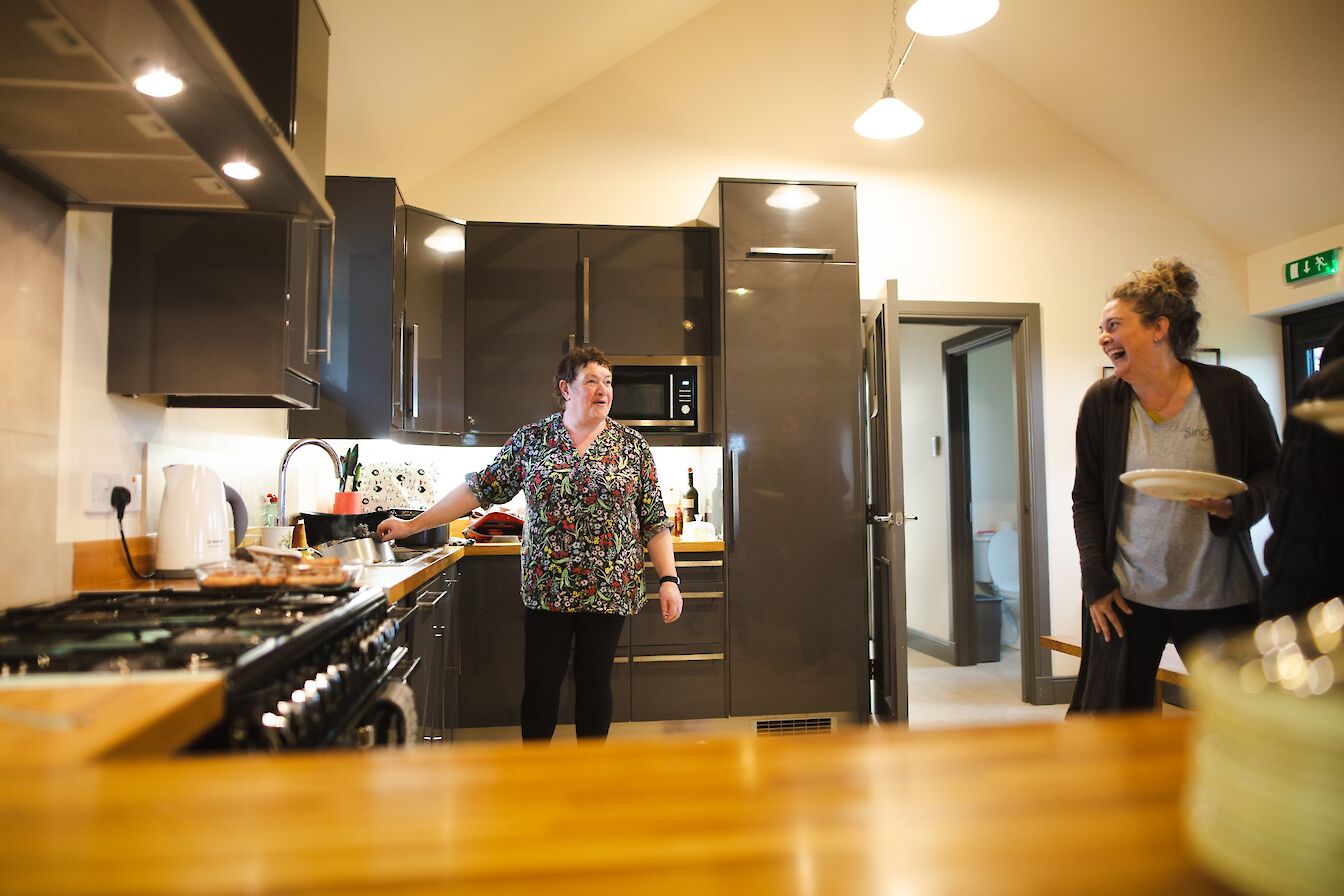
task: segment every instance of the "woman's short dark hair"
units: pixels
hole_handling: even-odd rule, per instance
[[[586,366],[591,363],[596,363],[610,370],[613,368],[611,362],[601,350],[594,347],[576,347],[565,354],[559,362],[554,379],[554,394],[563,406],[564,397],[559,388],[560,382],[571,383]]]
[[[1177,358],[1187,358],[1197,344],[1199,336],[1198,323],[1202,315],[1196,308],[1194,299],[1199,287],[1196,273],[1179,258],[1155,259],[1151,270],[1137,271],[1113,289],[1109,298],[1128,302],[1147,326],[1154,326],[1161,317],[1168,318],[1171,349]]]

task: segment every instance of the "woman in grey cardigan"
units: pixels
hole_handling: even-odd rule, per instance
[[[1253,382],[1236,370],[1192,362],[1188,356],[1198,341],[1197,279],[1194,271],[1178,259],[1159,259],[1149,271],[1137,272],[1114,289],[1101,314],[1099,344],[1115,368],[1115,376],[1092,385],[1081,404],[1076,435],[1077,466],[1073,494],[1073,519],[1083,576],[1083,654],[1070,712],[1102,712],[1153,707],[1154,678],[1166,644],[1172,640],[1183,655],[1190,641],[1209,631],[1249,626],[1256,622],[1260,576],[1248,529],[1266,513],[1280,441],[1273,418]],[[1213,472],[1245,481],[1249,489],[1231,497],[1169,502],[1125,487],[1118,479],[1124,471],[1148,468],[1170,468]]]

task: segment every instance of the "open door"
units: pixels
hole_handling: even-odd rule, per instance
[[[873,711],[880,719],[904,722],[908,719],[907,633],[905,587],[905,557],[901,441],[898,321],[885,305],[869,316],[865,324],[864,363],[867,405],[866,438],[869,495],[870,625],[875,695]]]

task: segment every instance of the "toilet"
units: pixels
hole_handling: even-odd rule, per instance
[[[1002,618],[1001,641],[1003,646],[1020,649],[1020,589],[1019,566],[1019,538],[1015,530],[1004,528],[993,534],[988,540],[985,551],[985,558],[990,580],[996,593],[1002,598]]]

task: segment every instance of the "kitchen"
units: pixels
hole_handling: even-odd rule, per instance
[[[1303,217],[1297,227],[1227,238],[1125,166],[1030,94],[976,55],[990,32],[949,41],[921,41],[900,81],[931,123],[921,135],[894,148],[857,141],[848,126],[874,92],[891,11],[883,4],[791,5],[783,16],[775,3],[724,3],[682,8],[688,19],[660,36],[633,31],[624,50],[593,72],[574,72],[553,100],[461,150],[446,168],[432,157],[434,140],[408,140],[406,164],[359,155],[359,119],[347,117],[348,156],[330,139],[330,174],[398,175],[415,204],[472,220],[678,225],[694,219],[717,177],[731,175],[859,182],[860,296],[873,300],[898,276],[902,298],[1039,302],[1045,310],[1047,517],[1054,631],[1078,631],[1072,584],[1077,575],[1068,520],[1073,421],[1080,395],[1099,367],[1092,338],[1101,293],[1126,270],[1174,247],[1199,261],[1222,288],[1211,293],[1209,341],[1256,379],[1282,419],[1278,327],[1265,318],[1339,291],[1340,284],[1318,283],[1307,292],[1277,286],[1277,263],[1339,240],[1336,219]],[[26,286],[41,302],[6,301],[7,392],[5,493],[13,515],[24,515],[31,547],[13,561],[11,600],[31,601],[68,593],[73,543],[117,538],[113,518],[84,512],[88,473],[141,470],[145,444],[257,457],[256,467],[270,480],[288,437],[284,411],[172,408],[106,393],[107,307],[111,230],[105,216],[91,212],[56,216],[37,209],[7,180],[5,269],[32,271]],[[358,34],[372,55],[380,34],[351,4],[323,4],[333,23],[332,110],[377,68],[373,58],[340,66],[342,34]],[[488,78],[516,75],[533,90],[549,59],[501,56],[516,60]],[[1297,132],[1278,163],[1287,166],[1330,138]],[[437,52],[405,32],[381,52],[405,40],[412,60]],[[1292,52],[1273,46],[1278,71],[1301,72]],[[786,48],[801,46],[827,64],[799,66]],[[526,28],[508,40],[532,48],[545,44]],[[789,134],[788,147],[762,144],[760,134]],[[590,6],[591,16],[613,16],[612,8]],[[964,97],[983,97],[984,107],[967,108]],[[1078,232],[1105,234],[1080,246]],[[661,105],[644,104],[656,84]],[[503,50],[483,41],[482,56]],[[1303,81],[1284,80],[1287,96]],[[978,263],[957,263],[971,249]]]

